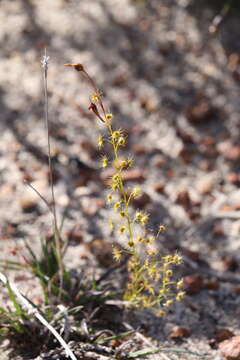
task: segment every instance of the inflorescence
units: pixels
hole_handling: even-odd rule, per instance
[[[122,155],[122,150],[126,143],[127,137],[124,131],[120,128],[115,128],[114,124],[114,117],[112,113],[106,111],[101,95],[92,79],[81,64],[65,64],[73,67],[78,71],[82,72],[87,79],[93,89],[93,93],[90,96],[90,104],[89,108],[105,126],[107,131],[107,136],[98,136],[98,147],[102,150],[105,144],[111,144],[112,154],[106,154],[101,157],[101,163],[103,168],[111,166],[114,171],[109,184],[109,191],[106,198],[107,201],[119,216],[119,220],[118,224],[114,224],[112,220],[108,220],[111,228],[115,226],[120,237],[123,233],[127,240],[122,250],[116,247],[113,248],[113,256],[116,262],[120,262],[124,254],[128,256],[128,262],[129,280],[124,295],[124,299],[137,307],[156,307],[160,308],[159,314],[164,315],[169,307],[176,301],[180,300],[184,297],[183,284],[183,280],[175,280],[173,270],[175,266],[182,263],[182,258],[179,254],[167,255],[161,255],[157,249],[156,245],[156,241],[160,233],[165,230],[165,226],[160,224],[156,235],[148,231],[147,227],[149,220],[149,214],[143,211],[137,210],[133,215],[130,209],[131,202],[141,194],[141,188],[137,185],[130,190],[126,188],[123,178],[123,171],[132,167],[134,162],[133,158]]]

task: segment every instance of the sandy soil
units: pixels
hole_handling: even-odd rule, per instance
[[[97,147],[98,134],[104,130],[88,110],[90,88],[77,73],[63,66],[64,63],[82,63],[93,77],[104,94],[107,107],[114,113],[116,122],[129,133],[127,152],[134,154],[137,168],[142,170],[145,180],[142,186],[146,195],[143,205],[151,214],[152,228],[160,223],[168,224],[168,229],[160,239],[159,245],[171,250],[179,249],[185,257],[185,265],[182,270],[184,276],[200,275],[202,283],[194,291],[190,290],[186,300],[176,306],[166,319],[158,319],[149,311],[132,314],[132,322],[160,344],[210,354],[211,359],[222,359],[218,351],[210,347],[209,342],[219,328],[226,328],[239,336],[240,277],[239,272],[240,190],[239,160],[240,110],[239,93],[240,69],[239,14],[236,9],[228,14],[216,32],[209,32],[209,27],[220,8],[204,6],[203,1],[174,0],[164,1],[97,0],[87,1],[67,0],[17,1],[1,0],[0,5],[0,42],[1,46],[0,71],[1,140],[0,147],[0,246],[3,259],[12,258],[13,251],[24,248],[24,238],[37,250],[40,238],[50,231],[52,219],[43,202],[24,184],[24,180],[30,181],[49,200],[50,194],[46,156],[46,140],[43,115],[44,102],[40,61],[46,47],[50,57],[49,72],[49,95],[52,144],[56,162],[56,182],[55,186],[59,219],[68,206],[63,233],[65,237],[74,232],[66,259],[70,267],[77,268],[87,263],[99,275],[109,264],[110,245],[102,257],[94,244],[99,243],[101,247],[115,238],[106,224],[112,212],[104,204],[105,186],[99,176],[99,155]],[[189,337],[174,341],[168,337],[175,325],[189,329]],[[29,293],[33,280],[10,273],[21,289]],[[171,354],[171,359],[194,359],[196,355],[184,354]],[[38,289],[30,293],[33,300],[38,298]]]

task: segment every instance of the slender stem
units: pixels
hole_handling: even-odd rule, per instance
[[[46,48],[45,50],[45,54],[42,61],[43,69],[43,78],[44,90],[45,108],[44,106],[45,114],[45,122],[47,138],[47,154],[48,158],[49,176],[52,200],[52,207],[51,205],[52,210],[54,227],[55,240],[56,244],[57,255],[59,267],[60,280],[61,288],[63,283],[63,274],[64,270],[62,258],[61,247],[61,242],[56,213],[56,206],[54,190],[53,177],[53,167],[51,153],[51,146],[49,126],[49,117],[48,94],[48,62],[49,58],[46,54]]]

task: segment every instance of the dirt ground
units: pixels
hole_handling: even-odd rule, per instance
[[[30,181],[46,198],[50,199],[43,110],[44,106],[41,61],[45,46],[50,57],[48,81],[51,131],[56,174],[55,187],[59,219],[66,213],[63,230],[64,236],[71,239],[66,261],[72,269],[87,265],[97,277],[111,265],[111,244],[116,238],[107,225],[107,221],[112,215],[112,210],[105,206],[106,187],[101,175],[97,139],[103,128],[88,110],[90,88],[77,72],[63,66],[64,63],[82,63],[103,92],[105,101],[120,127],[128,131],[128,146],[125,151],[134,155],[138,175],[135,180],[137,184],[144,178],[142,185],[145,195],[139,206],[151,213],[151,225],[154,229],[159,223],[167,224],[167,231],[160,237],[159,247],[182,252],[185,262],[180,272],[186,277],[186,299],[176,305],[167,317],[159,320],[150,310],[123,315],[133,326],[137,327],[161,346],[188,350],[202,354],[209,354],[209,359],[221,360],[216,339],[220,329],[227,329],[235,335],[240,335],[239,319],[240,311],[239,239],[240,225],[240,114],[240,57],[239,10],[234,8],[228,12],[216,31],[213,26],[213,20],[223,6],[191,0],[91,0],[41,0],[0,0],[0,129],[1,133],[0,152],[0,246],[2,259],[11,258],[16,248],[19,256],[25,238],[37,250],[41,236],[50,232],[52,219],[44,203],[25,185],[24,180]],[[32,278],[10,272],[9,277],[36,302],[40,301],[37,288],[32,288]],[[153,355],[150,359],[195,359],[199,357],[188,353]],[[186,329],[189,336],[171,336],[176,326]]]

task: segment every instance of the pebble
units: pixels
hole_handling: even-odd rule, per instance
[[[190,331],[187,328],[179,326],[175,326],[172,330],[168,336],[169,338],[174,339],[179,339],[187,337],[190,335]]]
[[[210,174],[204,175],[197,180],[195,184],[196,190],[201,194],[207,194],[211,192],[212,191],[214,187],[216,182],[216,177],[214,173]]]
[[[224,341],[219,344],[219,348],[222,355],[228,360],[240,360],[240,336],[235,336],[231,338]]]
[[[184,278],[184,288],[185,292],[189,295],[195,295],[199,293],[203,288],[203,280],[201,276],[199,275],[190,275],[185,277]]]

